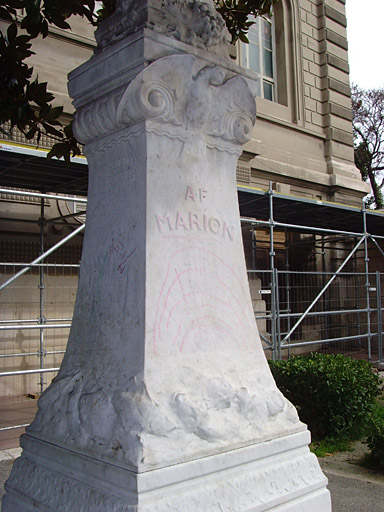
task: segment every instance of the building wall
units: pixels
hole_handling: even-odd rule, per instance
[[[276,4],[274,20],[275,34],[278,102],[273,102],[257,97],[258,117],[254,131],[254,137],[245,147],[245,153],[240,164],[249,169],[249,185],[261,188],[268,188],[268,183],[272,181],[274,189],[280,192],[321,200],[329,200],[359,206],[363,196],[369,192],[369,186],[361,180],[360,173],[354,164],[351,108],[345,10],[345,0],[282,0]]]
[[[360,205],[362,197],[369,192],[369,185],[361,181],[360,174],[354,164],[348,56],[345,9],[345,0],[281,0],[276,4],[274,16],[275,35],[274,39],[276,72],[276,103],[257,97],[258,116],[252,140],[245,146],[245,152],[239,163],[243,169],[241,181],[255,187],[266,188],[271,181],[275,190],[320,200],[331,200],[348,204]],[[50,90],[55,94],[57,104],[63,105],[67,114],[73,114],[73,107],[67,93],[67,74],[72,70],[90,58],[95,48],[92,26],[80,17],[74,17],[71,21],[72,32],[52,27],[47,39],[35,39],[32,49],[36,52],[29,60],[40,81],[48,81]]]

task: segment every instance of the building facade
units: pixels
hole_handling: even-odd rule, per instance
[[[228,48],[232,58],[247,69],[246,74],[256,81],[257,107],[258,118],[252,139],[244,148],[244,153],[239,162],[239,181],[255,187],[268,188],[270,181],[276,191],[318,200],[325,200],[360,206],[362,197],[370,191],[368,185],[361,181],[360,174],[354,164],[347,35],[347,24],[345,14],[345,0],[281,0],[275,4],[274,15],[270,21],[260,20],[250,30],[250,45],[239,44]],[[29,58],[40,81],[47,81],[56,98],[56,103],[63,106],[67,117],[74,112],[67,91],[67,73],[90,58],[95,48],[92,26],[80,18],[71,19],[72,32],[52,27],[47,39],[37,39],[32,47],[36,54]],[[20,136],[14,134],[12,141],[26,143]],[[43,141],[39,147],[49,146],[48,141]]]
[[[267,188],[271,181],[276,191],[318,200],[326,200],[361,206],[361,199],[369,190],[366,184],[362,182],[354,163],[348,56],[347,25],[345,14],[345,0],[281,0],[275,6],[272,28],[274,102],[259,96],[257,100],[258,117],[252,141],[246,146],[243,159],[239,163],[242,167],[241,179],[256,187]]]

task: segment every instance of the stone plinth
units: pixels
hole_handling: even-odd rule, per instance
[[[4,511],[162,512],[169,511],[256,511],[271,510],[329,511],[329,491],[316,459],[308,450],[309,434],[294,408],[277,390],[263,353],[254,318],[244,260],[234,171],[242,146],[250,137],[256,114],[254,97],[246,80],[222,65],[224,59],[194,47],[193,55],[185,53],[186,42],[172,42],[173,53],[148,62],[154,40],[166,46],[166,36],[154,34],[148,51],[145,27],[129,41],[118,39],[71,75],[70,88],[77,109],[75,129],[77,137],[84,142],[90,170],[87,224],[77,300],[67,351],[59,375],[39,400],[39,411],[22,442],[24,450],[8,481]]]

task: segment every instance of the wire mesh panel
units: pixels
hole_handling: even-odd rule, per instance
[[[252,303],[263,346],[269,357],[288,357],[294,354],[316,350],[344,353],[373,360],[381,360],[383,356],[382,321],[384,285],[382,274],[350,272],[341,273],[279,270],[275,269],[269,270],[262,269],[248,271]],[[79,265],[51,263],[41,263],[34,266],[0,292],[0,390],[3,401],[12,397],[39,394],[50,382],[56,373],[52,371],[60,366],[65,349],[73,312],[77,287]],[[0,268],[0,283],[4,283],[26,265],[22,263],[1,263]],[[246,250],[248,268],[252,268],[252,252]],[[253,234],[249,229],[244,232],[248,235],[250,248],[253,242]]]
[[[375,361],[381,360],[383,355],[382,350],[383,277],[379,272],[370,274],[353,272],[343,273],[280,271],[253,270],[248,272],[252,300],[256,319],[265,349],[275,356],[284,358],[292,355],[313,351],[338,352]]]
[[[384,355],[383,341],[384,337],[383,323],[384,309],[384,275],[380,273],[377,273],[377,282],[379,286],[378,295],[377,293],[378,301],[378,306],[377,310],[378,318],[378,357],[380,361],[383,361]]]
[[[366,350],[376,336],[372,334],[371,329],[369,303],[369,287],[367,288],[366,274],[352,273],[341,273],[336,276],[332,273],[288,272],[279,272],[280,344],[285,349],[295,348],[294,352],[307,351],[310,344],[313,349],[329,351],[357,352]]]
[[[43,264],[35,266],[6,287],[0,293],[0,338],[1,342],[0,361],[0,386],[2,399],[25,395],[36,395],[51,381],[55,374],[51,369],[59,367],[64,353],[73,312],[78,278],[78,265]],[[24,264],[0,264],[1,282],[3,283],[22,268]],[[48,373],[40,372],[41,369]]]

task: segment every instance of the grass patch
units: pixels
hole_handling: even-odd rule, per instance
[[[323,457],[334,454],[333,453],[349,451],[351,450],[351,443],[352,441],[345,438],[327,438],[317,441],[312,442],[309,449],[318,457]]]

